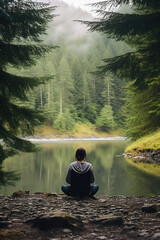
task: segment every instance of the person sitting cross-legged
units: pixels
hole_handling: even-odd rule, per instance
[[[78,148],[75,154],[76,160],[77,161],[72,162],[69,166],[66,178],[66,182],[70,184],[70,186],[64,185],[61,188],[64,193],[69,196],[76,196],[83,197],[88,196],[92,198],[98,190],[99,189],[98,185],[95,184],[91,186],[91,183],[94,183],[95,179],[93,171],[93,168],[91,163],[85,161],[86,155],[86,150],[83,148]]]

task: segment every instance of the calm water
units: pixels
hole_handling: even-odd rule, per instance
[[[42,148],[40,152],[36,153],[28,153],[5,160],[3,165],[5,171],[18,170],[21,174],[21,179],[17,182],[15,186],[0,187],[0,193],[6,195],[11,194],[15,191],[20,190],[30,190],[31,193],[38,192],[54,192],[61,193],[60,186],[65,183],[65,178],[69,163],[74,161],[74,154],[77,148],[82,146],[87,150],[87,161],[91,162],[93,166],[96,178],[96,182],[100,187],[98,194],[117,195],[130,195],[143,196],[160,195],[160,190],[159,186],[160,182],[160,178],[155,177],[152,175],[146,174],[142,172],[135,167],[129,164],[124,158],[117,156],[122,154],[127,143],[128,142],[120,140],[112,141],[97,141],[99,140],[92,141],[88,140],[88,141],[63,141],[46,142],[40,143]]]

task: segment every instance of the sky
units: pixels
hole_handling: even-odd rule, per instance
[[[86,4],[89,4],[103,1],[105,0],[59,0],[65,2],[70,5],[72,5],[77,8],[80,8],[86,11],[90,12],[94,9],[90,6],[86,6]],[[55,1],[54,0],[52,1],[53,0],[48,1],[51,3]]]

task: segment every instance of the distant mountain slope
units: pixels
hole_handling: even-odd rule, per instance
[[[94,33],[94,34],[87,32],[87,28],[85,25],[75,21],[76,20],[93,20],[93,19],[92,15],[85,11],[79,8],[78,9],[65,3],[61,1],[55,0],[53,4],[57,6],[57,10],[55,12],[58,16],[54,18],[53,22],[50,24],[48,32],[48,37],[47,37],[49,41],[54,43],[59,41],[63,39],[63,41],[74,45],[77,43],[81,45],[86,44],[89,42],[92,42],[93,36],[98,35]]]
[[[55,0],[53,5],[57,6],[57,10],[55,12],[57,15],[51,23],[50,23],[48,31],[47,42],[59,45],[63,45],[66,43],[68,47],[78,50],[83,51],[89,50],[91,47],[101,45],[100,47],[103,51],[102,58],[106,57],[110,57],[121,54],[128,51],[128,47],[124,43],[118,42],[118,43],[113,40],[107,39],[105,35],[102,35],[96,32],[92,33],[88,31],[86,25],[75,21],[76,20],[93,20],[93,16],[89,13],[79,8],[76,8],[63,2],[64,1]]]

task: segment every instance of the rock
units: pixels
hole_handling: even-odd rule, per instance
[[[159,233],[155,233],[152,237],[151,239],[154,240],[160,240],[160,231]]]
[[[62,232],[66,233],[70,233],[73,232],[69,229],[66,228],[62,230],[64,231]]]
[[[142,206],[142,211],[148,213],[153,213],[157,211],[156,209],[156,205],[152,204],[151,205],[147,204],[143,205],[145,206]]]
[[[90,232],[89,237],[95,239],[97,236],[97,234],[95,233],[91,233]]]
[[[12,196],[15,197],[21,197],[25,195],[26,193],[20,190],[16,192],[14,192]],[[28,193],[27,192],[27,194],[28,194]]]
[[[3,221],[7,221],[8,220],[8,216],[0,216],[0,222]]]
[[[47,196],[51,197],[49,196],[54,197],[58,197],[57,193],[47,193]]]
[[[11,209],[11,214],[19,214],[17,215],[22,214],[24,213],[22,210],[14,209],[12,211]]]
[[[159,211],[160,209],[160,205],[159,201],[156,205],[156,207]]]
[[[160,196],[148,197],[140,197],[110,196],[98,195],[98,201],[92,201],[89,199],[77,199],[60,194],[56,197],[49,193],[50,196],[47,196],[48,193],[42,193],[38,195],[34,194],[27,195],[25,194],[21,197],[13,198],[12,196],[0,197],[0,223],[1,225],[0,234],[3,230],[16,229],[25,234],[27,236],[20,239],[25,240],[29,239],[44,240],[74,239],[79,240],[117,239],[121,240],[128,239],[142,239],[155,240],[159,239],[160,229],[159,227],[160,223]],[[156,213],[146,213],[141,211],[142,205],[144,208],[155,205],[156,205]],[[0,240],[13,240],[11,239],[20,240],[17,232],[4,239],[4,237],[0,236]],[[65,215],[69,215],[72,214],[69,221]],[[75,226],[84,226],[84,228],[74,228]],[[36,229],[30,226],[36,226],[37,223],[37,227]],[[46,230],[44,233],[41,229]],[[27,226],[26,222],[28,222],[28,226]],[[93,224],[94,221],[97,224]]]
[[[23,240],[26,238],[26,235],[22,232],[18,230],[3,230],[5,231],[1,231],[0,234],[0,239],[3,240],[3,239],[6,240],[10,239]]]
[[[12,221],[0,221],[0,228],[4,228],[8,226],[11,222]]]
[[[59,238],[51,238],[48,240],[59,240]]]
[[[32,226],[35,227],[37,227],[42,230],[46,230],[57,227],[59,228],[64,227],[72,227],[81,228],[83,225],[81,220],[73,216],[66,212],[60,211],[56,211],[54,212],[49,212],[49,213],[36,218],[32,220],[33,222]]]
[[[147,232],[144,228],[144,230],[140,230],[142,231],[138,233],[138,236],[143,237],[149,236],[148,235],[148,230]]]
[[[31,191],[27,190],[26,189],[25,194],[29,194],[30,192]]]
[[[13,220],[12,218],[12,223],[22,223],[24,221],[22,219],[18,219],[14,218]]]
[[[51,238],[48,240],[59,240],[59,238]]]
[[[99,199],[98,201],[102,203],[104,203],[108,201],[105,199]]]
[[[153,157],[156,155],[157,155],[159,154],[155,151],[154,150],[151,154],[152,158]]]
[[[139,228],[135,225],[130,225],[132,226],[128,226],[124,227],[122,231],[121,230],[122,234],[124,232],[133,231],[137,231],[138,229]]]
[[[108,239],[104,236],[101,236],[97,237],[97,239],[103,240]]]
[[[137,232],[133,231],[130,231],[130,233],[129,231],[127,235],[129,239],[137,239],[138,235]]]
[[[96,223],[100,223],[104,225],[122,225],[123,223],[123,218],[119,216],[111,215],[105,215],[103,216],[98,218],[90,222]]]

